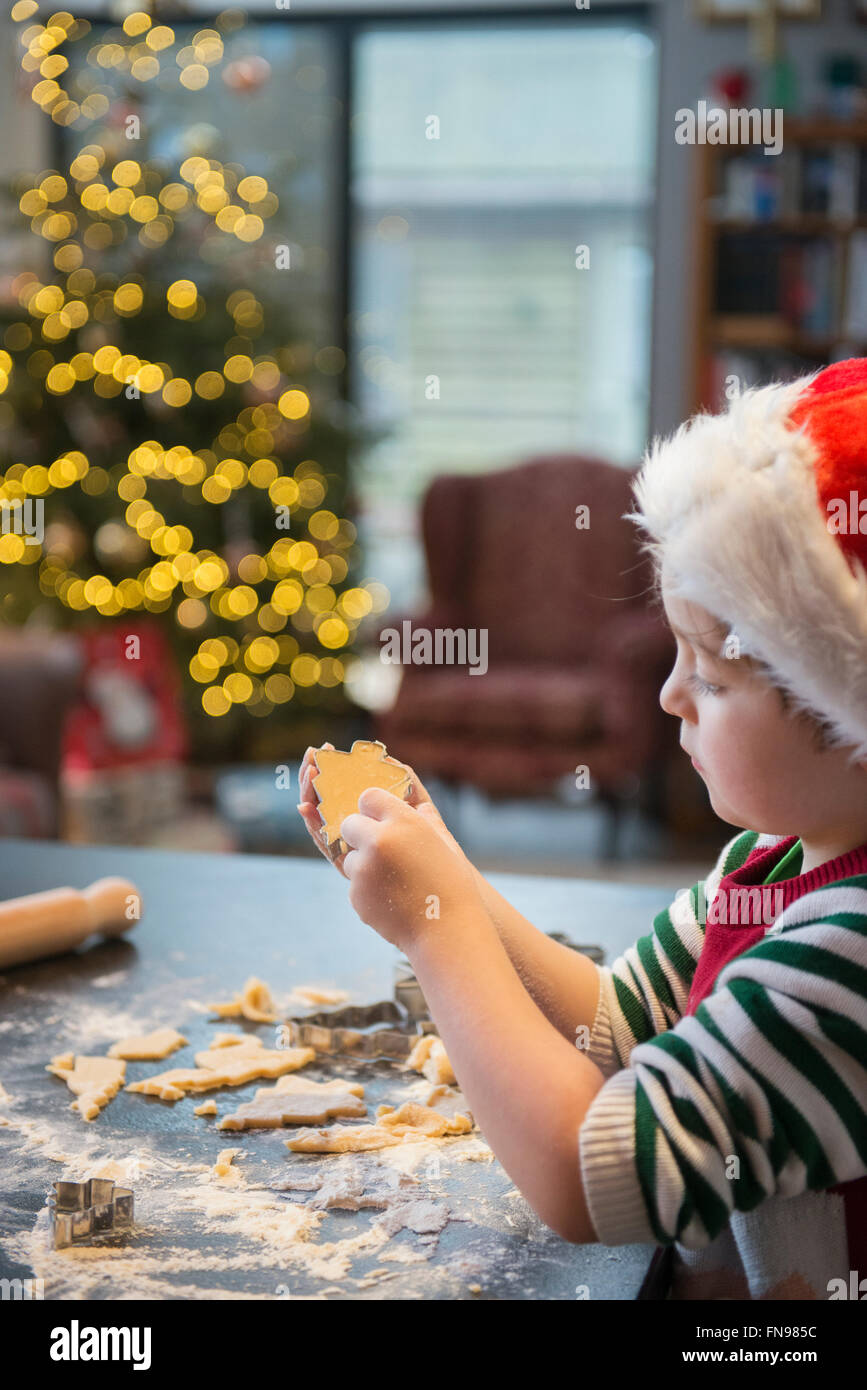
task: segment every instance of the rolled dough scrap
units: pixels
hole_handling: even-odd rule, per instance
[[[393,1132],[374,1124],[353,1126],[336,1124],[328,1127],[302,1129],[292,1138],[285,1142],[288,1149],[298,1152],[318,1152],[335,1153],[360,1152],[388,1147],[402,1143],[402,1138]]]
[[[68,1088],[79,1098],[71,1103],[71,1108],[79,1111],[85,1120],[92,1120],[122,1087],[125,1076],[125,1061],[107,1057],[89,1056],[75,1056],[71,1053],[56,1055],[46,1070],[66,1081]]]
[[[208,1006],[211,1011],[224,1018],[242,1016],[252,1021],[261,1022],[276,1022],[275,1004],[268,985],[254,977],[250,977],[244,986],[243,991],[235,995],[234,999],[223,1003],[213,1003]]]
[[[456,1077],[446,1053],[444,1045],[439,1037],[429,1034],[421,1037],[407,1059],[406,1067],[421,1072],[433,1085],[456,1085]]]
[[[236,1148],[225,1148],[219,1154],[217,1160],[212,1171],[215,1176],[220,1177],[224,1177],[228,1175],[234,1160],[237,1156],[243,1153],[243,1150]]]
[[[409,1229],[418,1234],[439,1233],[449,1220],[450,1214],[447,1204],[427,1199],[422,1199],[393,1205],[375,1223],[375,1228],[392,1236],[402,1229]]]
[[[273,1086],[258,1089],[252,1101],[242,1104],[234,1113],[226,1115],[216,1126],[221,1130],[240,1130],[256,1128],[276,1128],[288,1124],[312,1124],[338,1116],[364,1116],[368,1111],[363,1099],[364,1089],[362,1085],[338,1079],[326,1082],[317,1082],[296,1076],[284,1076]]]
[[[463,1093],[458,1089],[444,1085],[432,1086],[423,1102],[425,1106],[436,1108],[440,1114],[452,1117],[459,1113],[466,1115],[472,1120],[472,1115],[467,1105]]]
[[[348,992],[340,989],[324,988],[316,986],[297,986],[292,989],[291,995],[292,999],[309,1006],[322,1005],[336,1005],[347,1001],[350,997]]]
[[[280,1186],[288,1189],[315,1191],[317,1195],[309,1202],[312,1208],[318,1210],[333,1208],[352,1210],[387,1207],[397,1200],[405,1202],[419,1185],[418,1178],[378,1166],[377,1160],[372,1160],[376,1167],[364,1168],[364,1160],[347,1155],[334,1159],[319,1176],[311,1179],[296,1178]]]
[[[332,749],[315,749],[313,755],[319,774],[311,780],[317,795],[319,816],[323,824],[321,834],[327,846],[340,839],[340,825],[347,816],[357,811],[359,797],[366,788],[378,787],[405,798],[411,787],[411,779],[405,770],[386,760],[386,747],[377,741],[356,740],[348,753]]]
[[[187,1044],[188,1040],[172,1027],[165,1027],[144,1035],[131,1035],[115,1042],[108,1050],[107,1056],[129,1060],[155,1060],[164,1058],[177,1049]]]
[[[195,1054],[196,1068],[172,1070],[146,1078],[127,1087],[128,1091],[157,1096],[165,1100],[177,1100],[187,1093],[198,1093],[226,1086],[238,1086],[259,1078],[275,1078],[299,1069],[316,1059],[316,1052],[311,1048],[266,1049],[260,1038],[224,1034],[217,1037],[211,1049]]]
[[[466,1133],[472,1129],[472,1120],[468,1115],[460,1114],[450,1117],[441,1114],[432,1108],[406,1102],[398,1110],[386,1105],[378,1107],[376,1124],[353,1126],[336,1124],[325,1128],[300,1130],[297,1135],[285,1142],[288,1149],[299,1152],[360,1152],[428,1138],[437,1138]]]
[[[217,1106],[215,1100],[211,1099],[204,1102],[200,1105],[194,1108],[194,1114],[198,1116],[213,1116],[217,1114]]]
[[[407,1134],[413,1138],[423,1135],[429,1137],[440,1137],[470,1132],[473,1126],[472,1118],[467,1113],[457,1113],[449,1116],[430,1106],[420,1106],[409,1101],[397,1108],[383,1104],[376,1109],[376,1124],[399,1134]]]

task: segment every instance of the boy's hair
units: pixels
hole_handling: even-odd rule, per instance
[[[727,657],[724,651],[724,644],[731,631],[730,625],[717,619],[703,632],[685,633],[686,637],[700,637],[710,644],[718,647],[720,656],[724,659],[737,659],[742,667],[756,674],[765,680],[778,695],[782,709],[793,719],[803,724],[812,731],[815,751],[823,751],[833,746],[833,728],[831,722],[817,713],[794,707],[794,702],[789,692],[775,680],[769,666],[759,658],[744,654],[734,658]],[[658,605],[663,617],[665,616],[662,594],[661,566],[654,567],[654,605]]]

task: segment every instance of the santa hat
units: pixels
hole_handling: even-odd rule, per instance
[[[698,414],[668,438],[653,441],[632,488],[639,509],[626,515],[650,534],[646,545],[678,595],[700,605],[733,628],[741,653],[764,661],[776,683],[788,692],[794,707],[827,720],[833,745],[852,747],[851,762],[867,759],[867,357],[841,362],[792,382],[743,391],[721,414]]]

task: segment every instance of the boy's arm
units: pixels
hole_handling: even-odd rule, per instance
[[[526,992],[482,903],[476,912],[466,911],[445,930],[422,932],[405,947],[474,1117],[498,1159],[541,1219],[565,1239],[579,1244],[597,1240],[583,1194],[577,1140],[581,1123],[604,1080],[597,1068],[555,1029]],[[461,968],[455,969],[456,950]]]
[[[757,839],[755,832],[741,832],[724,845],[709,876],[656,915],[652,929],[609,967],[599,967],[587,957],[551,939],[520,914],[474,867],[473,871],[479,892],[513,965],[530,996],[562,1035],[572,1043],[580,1042],[579,1030],[583,1028],[584,1051],[607,1077],[627,1064],[633,1046],[671,1028],[683,1014],[704,937],[705,910],[715,895],[720,878],[745,860]]]
[[[588,957],[552,939],[531,923],[491,885],[475,867],[471,866],[483,902],[513,966],[529,995],[556,1029],[574,1046],[578,1027],[591,1027],[596,1016],[600,995],[600,972],[596,964]]]

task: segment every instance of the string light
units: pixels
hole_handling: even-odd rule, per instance
[[[0,357],[0,396],[21,371],[53,397],[67,397],[86,391],[106,400],[132,390],[153,401],[163,422],[192,403],[218,401],[235,387],[260,396],[223,424],[211,446],[194,450],[172,439],[172,425],[165,422],[161,438],[142,440],[109,469],[94,463],[82,452],[70,449],[46,463],[12,464],[0,478],[0,497],[9,500],[44,497],[78,487],[89,497],[117,497],[120,518],[101,523],[96,550],[110,571],[114,555],[151,563],[115,583],[106,573],[77,573],[75,542],[58,538],[28,547],[15,533],[0,537],[0,564],[35,564],[39,591],[74,612],[112,617],[126,611],[167,612],[190,635],[213,627],[215,618],[234,628],[240,638],[204,636],[188,666],[207,715],[221,717],[240,704],[260,713],[293,700],[298,690],[341,685],[346,666],[337,653],[351,644],[360,622],[381,607],[382,594],[370,583],[338,593],[348,574],[356,528],[327,508],[328,482],[320,462],[309,458],[285,472],[279,456],[304,436],[313,411],[311,396],[291,379],[291,353],[257,353],[253,344],[265,330],[264,306],[250,289],[238,288],[224,300],[234,331],[219,360],[200,364],[155,362],[127,350],[122,325],[149,310],[183,321],[200,318],[210,308],[193,278],[172,280],[161,303],[139,275],[109,275],[95,257],[133,235],[144,248],[162,247],[185,218],[203,219],[207,237],[257,243],[280,203],[264,177],[200,154],[190,155],[170,179],[162,168],[109,153],[110,146],[94,141],[79,146],[66,169],[48,169],[17,190],[19,210],[35,235],[50,243],[55,277],[26,272],[11,282],[23,316],[5,329]],[[144,83],[172,72],[187,91],[201,90],[225,55],[219,30],[203,27],[187,42],[141,9],[127,14],[117,30],[90,42],[84,86],[59,48],[86,39],[91,25],[61,11],[40,22],[34,0],[17,0],[13,7],[24,71],[32,74],[31,97],[55,123],[80,127],[106,116],[110,100],[102,85],[114,75]],[[232,563],[198,544],[192,527],[173,521],[167,483],[185,489],[184,501],[221,505],[250,486],[253,504],[288,509],[294,531]],[[325,375],[344,368],[340,349],[324,347],[311,356]]]

